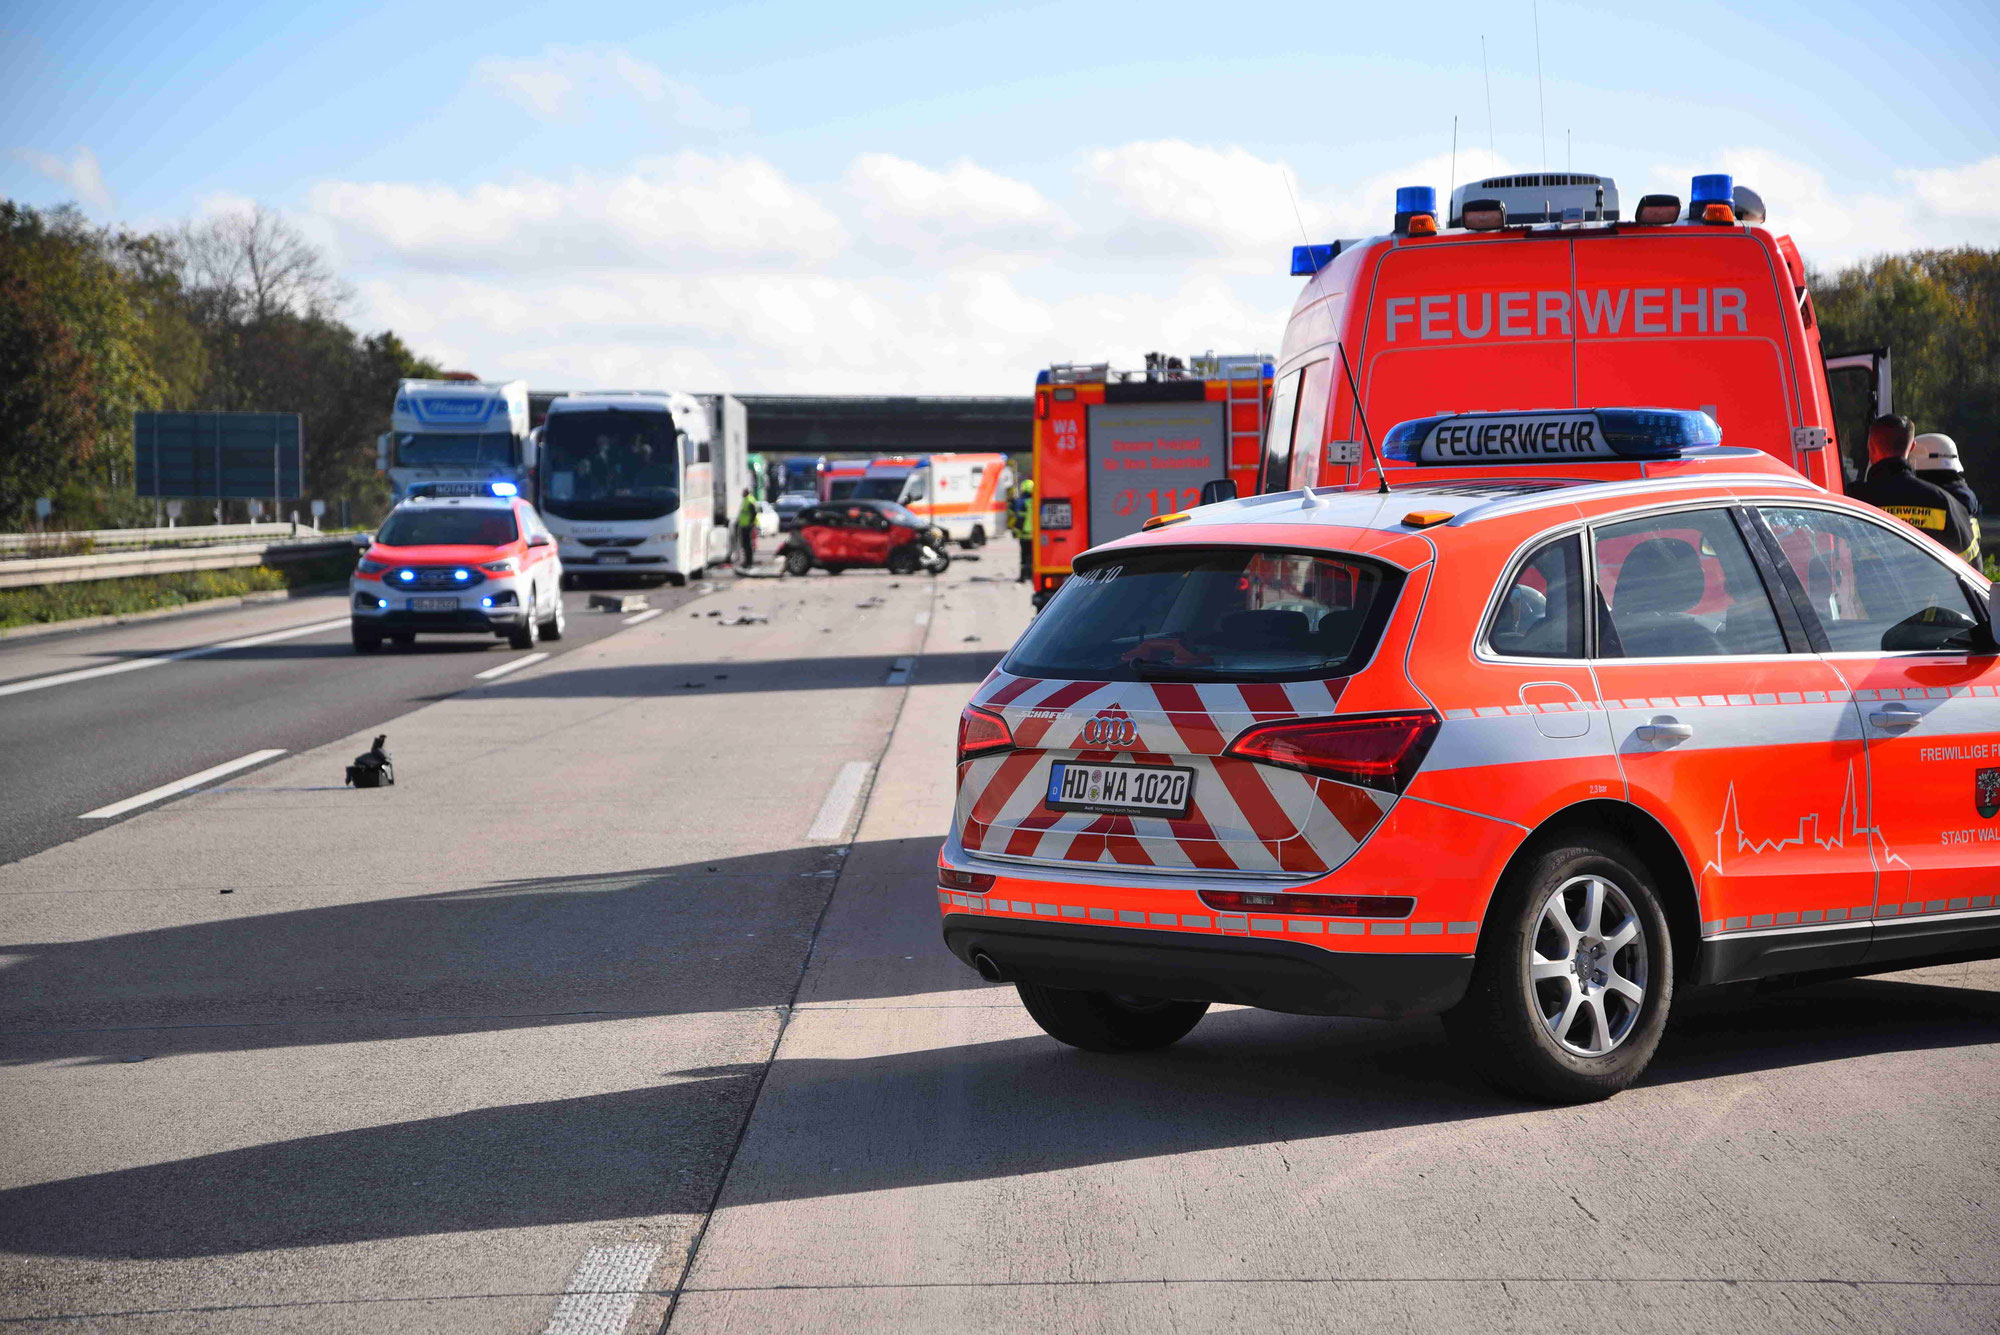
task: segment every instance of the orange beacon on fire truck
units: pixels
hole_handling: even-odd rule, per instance
[[[960,720],[955,821],[940,854],[938,892],[946,945],[987,979],[1013,982],[1032,1017],[1058,1040],[1100,1052],[1162,1047],[1185,1035],[1214,1001],[1299,1013],[1387,1017],[1439,1012],[1469,1063],[1499,1085],[1553,1101],[1604,1098],[1641,1075],[1682,989],[1782,975],[1875,972],[2000,954],[2000,664],[1992,585],[1907,525],[1817,485],[1781,462],[1792,428],[1773,417],[1731,449],[1706,413],[1644,407],[1429,416],[1394,426],[1380,443],[1394,491],[1293,489],[1151,518],[1138,534],[1092,549],[973,699]]]

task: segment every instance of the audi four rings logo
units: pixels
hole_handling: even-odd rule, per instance
[[[1102,713],[1086,721],[1082,730],[1082,739],[1086,744],[1103,747],[1118,747],[1132,745],[1136,740],[1136,726],[1129,717],[1116,714]]]

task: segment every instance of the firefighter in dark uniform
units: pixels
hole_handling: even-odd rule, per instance
[[[1955,442],[1950,436],[1942,433],[1925,433],[1917,436],[1908,461],[1918,477],[1942,488],[1961,502],[1970,517],[1975,541],[1979,541],[1981,506],[1979,500],[1966,478]]]
[[[1869,430],[1870,467],[1865,477],[1851,487],[1849,494],[1915,526],[1948,550],[1976,563],[1978,546],[1972,521],[1964,506],[1950,492],[1917,476],[1907,461],[1916,435],[1908,417],[1885,416],[1875,419]]]

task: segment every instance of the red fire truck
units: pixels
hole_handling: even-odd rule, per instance
[[[1369,444],[1403,419],[1493,409],[1566,409],[1610,403],[1702,410],[1719,422],[1727,443],[1763,449],[1836,492],[1861,458],[1842,470],[1829,377],[1854,372],[1865,379],[1849,400],[1857,416],[1890,411],[1888,351],[1825,356],[1800,253],[1790,237],[1766,229],[1764,201],[1723,174],[1695,177],[1688,206],[1672,195],[1649,195],[1623,220],[1611,178],[1582,173],[1533,173],[1471,183],[1454,191],[1443,228],[1430,187],[1403,188],[1390,235],[1294,248],[1292,273],[1310,278],[1286,326],[1261,468],[1246,492],[1375,484],[1377,464]]]
[[[1060,364],[1038,373],[1034,398],[1033,463],[1036,493],[1030,521],[1034,545],[1033,600],[1039,608],[1069,575],[1073,556],[1089,548],[1139,531],[1146,519],[1199,505],[1205,483],[1231,481],[1240,495],[1257,490],[1261,444],[1271,405],[1273,365],[1268,356],[1217,357],[1212,353],[1184,360],[1148,354],[1144,371],[1114,371],[1106,364]]]

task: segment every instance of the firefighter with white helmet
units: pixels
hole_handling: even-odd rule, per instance
[[[1909,464],[1918,477],[1949,492],[1964,505],[1973,523],[1975,543],[1979,535],[1980,504],[1964,473],[1955,441],[1948,435],[1941,433],[1924,433],[1916,437],[1909,456]]]

